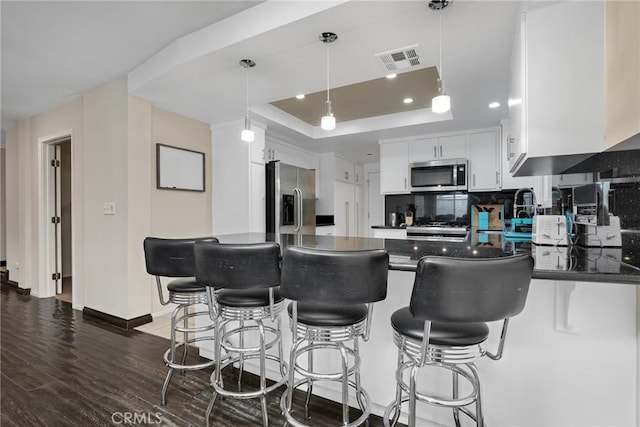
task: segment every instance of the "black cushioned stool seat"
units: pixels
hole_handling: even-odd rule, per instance
[[[216,300],[219,304],[232,307],[246,307],[267,306],[270,304],[269,289],[250,289],[244,290],[226,289],[218,292]],[[278,287],[273,289],[273,295],[274,303],[278,303],[284,300]]]
[[[183,278],[177,279],[170,281],[167,285],[167,289],[171,292],[205,292],[206,289],[204,285],[198,283],[194,277],[190,278]]]
[[[345,306],[336,306],[313,303],[304,303],[300,302],[298,306],[297,318],[299,323],[305,324],[311,326],[336,327],[351,325],[364,321],[367,317],[368,309],[365,304],[361,304]],[[289,304],[287,308],[290,317],[292,316],[293,304]]]
[[[429,337],[429,343],[437,345],[460,346],[467,346],[483,342],[489,337],[489,329],[487,323],[452,323],[432,322]],[[424,321],[414,318],[410,312],[409,307],[405,307],[394,312],[391,318],[391,325],[395,331],[409,338],[422,341],[424,334]]]
[[[196,241],[205,241],[214,244],[219,241],[214,237],[174,239],[147,237],[143,243],[147,273],[155,276],[160,302],[163,306],[172,303],[177,305],[172,314],[171,325],[171,345],[164,355],[164,361],[169,369],[162,389],[161,400],[163,406],[166,402],[166,394],[174,369],[179,369],[183,371],[202,369],[214,365],[215,361],[197,363],[186,365],[187,350],[190,344],[208,340],[214,340],[213,331],[214,327],[213,322],[207,321],[209,314],[208,310],[197,311],[197,304],[207,304],[207,290],[205,286],[197,282],[195,278],[194,247]],[[161,277],[173,278],[166,286],[169,293],[168,301],[164,299],[163,288]],[[195,326],[188,321],[197,318],[204,319],[203,325]],[[178,361],[176,353],[181,346],[183,348],[182,361]],[[177,339],[176,334],[181,334],[183,338],[182,342]]]
[[[288,307],[293,337],[293,343],[290,353],[288,386],[281,398],[281,408],[289,425],[296,427],[317,425],[309,415],[310,401],[314,383],[325,381],[340,382],[342,389],[342,419],[337,424],[343,427],[352,427],[366,423],[370,412],[370,402],[369,395],[360,383],[360,366],[359,339],[367,342],[374,303],[387,297],[388,254],[384,250],[346,251],[323,250],[289,246],[283,255],[281,289],[284,297],[293,301]],[[334,372],[314,370],[314,353],[320,351],[324,360],[332,358],[340,363],[340,369]],[[293,396],[295,389],[306,386],[306,398],[304,406],[305,423],[293,407]],[[354,388],[357,405],[362,413],[356,417],[349,417],[349,388]]]
[[[533,259],[527,254],[497,258],[455,258],[439,256],[425,257],[418,262],[409,306],[396,310],[390,318],[394,342],[398,348],[398,359],[395,376],[397,382],[395,400],[388,405],[383,416],[384,427],[395,426],[400,416],[403,404],[409,401],[408,427],[416,427],[416,404],[420,402],[442,407],[452,408],[455,425],[460,426],[459,413],[463,413],[475,421],[478,427],[484,427],[479,374],[474,361],[484,356],[496,360],[501,358],[509,319],[522,311],[525,305],[533,268]],[[417,386],[418,374],[423,368],[445,370],[452,374],[452,389],[449,399],[444,391]],[[488,322],[503,321],[503,327],[496,355],[482,348],[489,336]],[[465,396],[460,396],[460,376],[466,381]],[[470,406],[475,404],[475,413]]]

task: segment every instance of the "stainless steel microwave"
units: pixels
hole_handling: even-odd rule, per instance
[[[467,190],[468,186],[467,181],[467,159],[449,159],[447,160],[436,160],[427,162],[415,163],[410,163],[410,177],[411,191],[417,192],[422,191],[452,191]]]

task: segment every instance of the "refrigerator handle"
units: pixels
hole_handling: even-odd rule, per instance
[[[302,194],[300,188],[294,188],[294,197],[295,213],[294,218],[295,224],[294,231],[299,232],[302,226],[302,217],[301,213],[302,207]]]

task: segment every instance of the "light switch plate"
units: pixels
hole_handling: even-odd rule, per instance
[[[104,202],[103,205],[103,214],[106,215],[115,215],[115,203],[113,202]]]

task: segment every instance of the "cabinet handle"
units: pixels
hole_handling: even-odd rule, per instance
[[[442,146],[441,144],[439,148],[440,150],[440,156],[442,159],[443,155],[443,151]]]
[[[477,186],[476,185],[476,176],[477,175],[473,174],[473,187]]]
[[[499,173],[500,172],[496,171],[496,185],[500,184],[499,183]]]
[[[349,173],[350,172],[346,171],[344,173],[345,180],[349,180]]]
[[[514,144],[515,142],[515,137],[511,137],[511,135],[508,139],[508,157],[509,159],[515,156],[515,154],[511,149],[511,144]]]
[[[275,149],[272,149],[272,160],[275,160]]]
[[[407,178],[404,178],[404,189],[407,189]]]
[[[437,158],[437,148],[434,144],[434,158]]]

